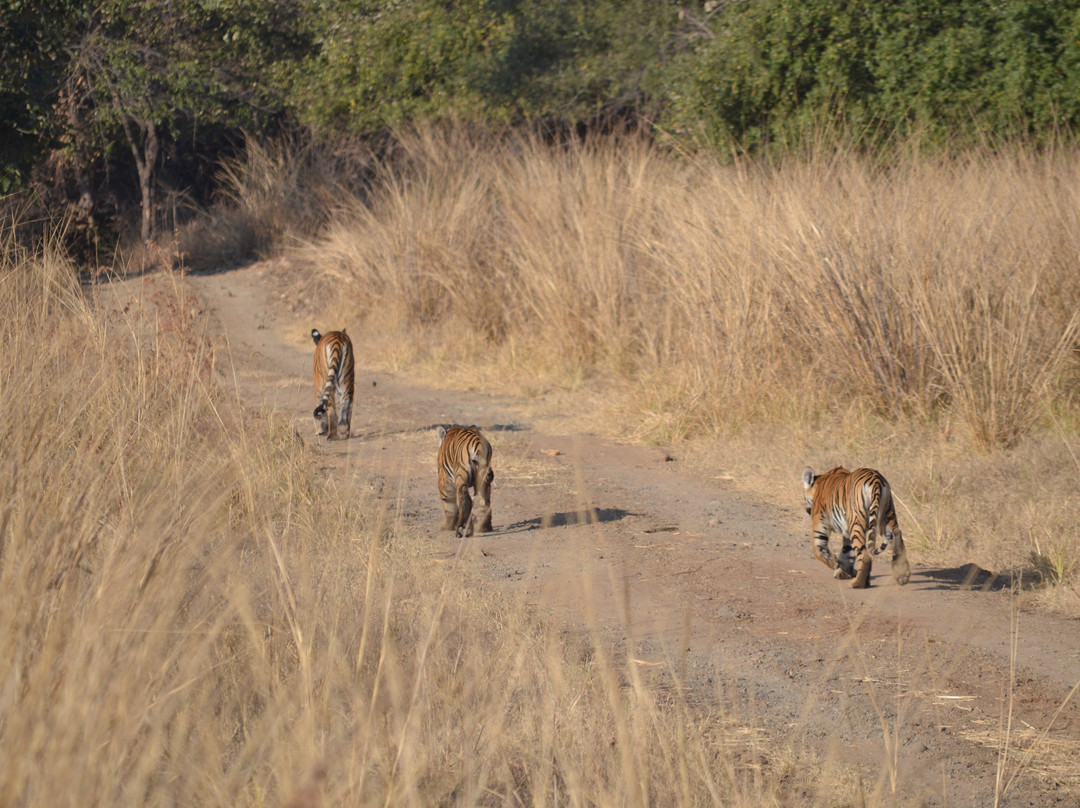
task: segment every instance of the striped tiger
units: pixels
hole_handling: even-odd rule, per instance
[[[492,451],[490,444],[475,426],[467,427],[454,426],[447,428],[440,426],[437,431],[440,442],[437,456],[438,486],[445,517],[441,528],[455,531],[459,537],[473,536],[475,522],[479,521],[478,532],[483,533],[492,531],[491,496],[491,485],[494,475],[491,465]],[[478,501],[474,511],[470,488]]]
[[[840,466],[817,476],[809,466],[803,472],[805,510],[812,518],[813,547],[814,555],[827,566],[835,570],[834,577],[841,579],[853,578],[851,587],[868,588],[872,563],[871,557],[892,546],[892,575],[901,586],[909,581],[910,571],[902,536],[896,517],[891,489],[883,475],[874,469],[860,468],[851,473]],[[839,533],[842,538],[842,547],[838,558],[834,558],[828,547],[830,533]],[[874,547],[875,536],[883,536],[884,540],[880,546]]]
[[[327,435],[328,439],[348,439],[350,431],[351,410],[354,391],[354,359],[352,343],[345,330],[329,332],[323,336],[317,329],[312,329],[311,336],[316,346],[313,365],[314,370],[313,377],[317,405],[313,413],[319,435]],[[333,408],[337,418],[331,418],[329,412]]]

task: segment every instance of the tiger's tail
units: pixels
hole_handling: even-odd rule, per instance
[[[320,394],[318,403],[312,415],[317,419],[326,413],[326,398]],[[313,328],[310,333],[314,343],[317,348],[322,338],[321,333],[315,328]]]
[[[320,418],[326,413],[328,401],[332,395],[336,385],[336,378],[339,372],[343,357],[341,352],[333,350],[329,345],[325,350],[330,353],[330,359],[327,363],[326,380],[319,395],[318,404],[313,413],[314,418]],[[322,341],[322,335],[318,330],[313,328],[311,332],[311,336],[316,346]]]
[[[878,555],[885,551],[891,544],[893,540],[893,533],[887,521],[881,533],[884,541],[877,547],[878,525],[881,513],[890,513],[892,501],[891,491],[888,482],[882,479],[877,495],[873,501],[869,512],[868,537],[872,543],[872,555]]]
[[[314,417],[318,418],[326,413],[328,403],[336,386],[336,381],[341,363],[341,353],[334,353],[332,361],[328,363],[325,383],[319,395],[319,401],[314,413]]]

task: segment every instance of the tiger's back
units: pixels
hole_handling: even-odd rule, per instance
[[[803,472],[804,496],[807,513],[811,516],[814,555],[827,566],[834,569],[836,578],[853,578],[852,587],[868,587],[873,557],[892,545],[892,574],[899,584],[909,581],[910,571],[902,536],[896,517],[891,488],[882,474],[874,469],[862,468],[850,472],[840,466],[817,476],[808,466]],[[834,558],[828,547],[830,533],[841,534],[842,547],[838,557]],[[875,546],[875,538],[878,534],[885,539],[880,546]]]
[[[439,427],[438,434],[440,441],[437,457],[438,487],[444,510],[443,529],[453,530],[460,536],[471,536],[477,521],[479,526],[476,530],[482,533],[492,531],[491,498],[491,485],[494,475],[491,465],[492,451],[490,444],[476,426],[470,427],[453,426],[448,428]],[[476,499],[474,509],[473,495]]]
[[[351,340],[344,330],[328,332],[324,335],[312,328],[311,335],[316,346],[313,361],[313,376],[316,404],[313,414],[320,435],[327,435],[329,439],[350,437],[351,411],[354,392],[354,356]],[[329,417],[331,408],[334,412],[334,418]]]

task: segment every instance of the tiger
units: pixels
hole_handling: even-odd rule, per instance
[[[351,411],[354,389],[354,356],[351,340],[344,330],[327,332],[324,336],[316,329],[312,329],[311,336],[316,346],[313,365],[314,370],[313,377],[317,405],[313,413],[319,435],[327,435],[328,439],[348,439],[350,431]],[[329,417],[329,409],[336,411],[336,420]]]
[[[453,530],[459,538],[472,537],[475,528],[480,533],[490,532],[492,528],[491,499],[491,485],[495,474],[491,468],[492,450],[490,444],[475,426],[466,427],[454,426],[447,428],[440,426],[437,431],[440,443],[437,455],[438,486],[445,517],[440,529]],[[474,512],[470,487],[478,501]]]
[[[820,561],[835,571],[833,576],[838,579],[852,579],[851,587],[864,588],[869,586],[872,558],[892,546],[892,574],[899,585],[906,584],[910,577],[910,567],[896,515],[890,486],[882,474],[874,469],[860,468],[851,472],[840,466],[817,476],[809,466],[803,470],[804,496],[806,511],[812,518],[813,552]],[[842,547],[838,558],[834,558],[828,547],[830,532],[842,535]],[[874,547],[875,536],[883,536],[884,540],[880,546]]]

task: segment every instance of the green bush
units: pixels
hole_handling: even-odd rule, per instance
[[[0,54],[10,69],[0,82],[0,192],[23,189],[33,177],[52,188],[54,209],[72,208],[77,199],[142,201],[142,237],[162,222],[165,193],[206,204],[216,167],[248,134],[297,133],[331,139],[362,136],[444,118],[464,118],[493,128],[524,123],[589,130],[617,121],[650,121],[662,135],[699,147],[791,149],[838,134],[874,143],[917,136],[931,146],[1026,140],[1051,142],[1080,125],[1080,0],[1001,0],[990,5],[979,0],[755,0],[751,2],[677,2],[673,0],[322,0],[250,0],[168,3],[161,0],[51,0],[35,5],[22,0],[0,0]]]
[[[713,144],[733,142],[747,149],[768,142],[787,144],[827,118],[839,118],[851,131],[870,130],[876,138],[916,133],[938,142],[959,137],[961,143],[984,137],[1048,136],[1061,127],[1074,129],[1080,118],[1080,3],[1072,0],[1053,4],[1024,0],[987,4],[970,0],[903,0],[899,2],[857,2],[853,0],[763,0],[728,5],[710,21],[713,37],[698,49],[677,82],[681,89],[672,100],[670,126]]]
[[[474,0],[450,4],[432,0],[407,3],[327,3],[311,17],[317,47],[297,72],[293,100],[300,119],[314,128],[333,133],[357,134],[420,120],[460,115],[496,123],[549,117],[570,124],[645,105],[649,92],[663,85],[657,77],[678,12],[673,2],[558,0]]]

